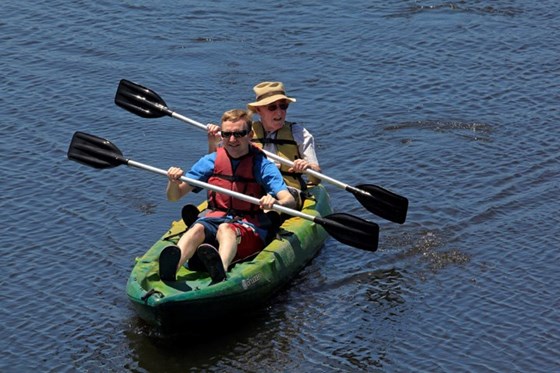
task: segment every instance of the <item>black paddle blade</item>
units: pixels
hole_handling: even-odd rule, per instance
[[[112,168],[124,164],[128,162],[123,156],[120,150],[108,140],[81,132],[75,132],[69,147],[67,154],[68,159],[99,169]]]
[[[181,213],[182,219],[187,227],[190,227],[198,218],[198,216],[200,212],[197,206],[196,206],[192,204],[188,204],[184,206],[183,207]]]
[[[379,234],[379,227],[377,224],[346,213],[335,213],[322,217],[317,217],[313,220],[324,227],[327,232],[334,238],[343,243],[357,248],[369,251],[376,251],[378,246]]]
[[[408,207],[408,199],[402,196],[396,194],[376,185],[368,184],[364,184],[354,187],[349,186],[345,189],[352,193],[353,193],[360,203],[369,211],[387,220],[401,224],[405,223]]]
[[[115,104],[123,108],[128,111],[145,118],[157,118],[165,116],[169,116],[173,113],[168,109],[164,100],[156,93],[148,88],[127,80],[122,79],[119,84],[115,97]]]

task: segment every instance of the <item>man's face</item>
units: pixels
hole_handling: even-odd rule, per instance
[[[259,106],[256,108],[265,129],[270,132],[275,131],[281,128],[285,121],[286,114],[289,104],[288,100],[282,99],[269,104],[265,106]]]
[[[252,131],[248,131],[246,122],[242,119],[234,122],[230,121],[226,121],[222,123],[221,129],[223,144],[225,149],[232,158],[239,158],[245,155],[249,152],[249,145],[252,135]]]

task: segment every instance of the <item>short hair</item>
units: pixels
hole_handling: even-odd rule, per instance
[[[244,110],[240,109],[233,109],[227,111],[222,115],[221,122],[222,123],[226,121],[236,122],[240,120],[244,120],[246,124],[246,130],[251,132],[252,128],[252,122],[250,113]]]

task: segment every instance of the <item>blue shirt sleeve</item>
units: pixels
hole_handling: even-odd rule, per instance
[[[263,156],[264,157],[258,157],[255,159],[260,159],[260,164],[257,164],[255,168],[256,176],[255,174],[255,179],[264,187],[266,192],[277,198],[277,193],[283,190],[287,190],[287,186],[279,170],[275,164]]]
[[[211,175],[213,174],[215,161],[216,157],[216,152],[206,155],[197,161],[185,175],[187,178],[195,179],[200,181],[207,182]],[[199,187],[195,187],[192,191],[196,193],[200,192],[203,189]]]

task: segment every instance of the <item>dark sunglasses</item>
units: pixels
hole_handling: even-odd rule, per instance
[[[247,130],[243,130],[241,131],[222,131],[221,134],[222,138],[229,139],[232,135],[236,138],[240,138],[245,136],[250,132]]]
[[[289,105],[288,103],[283,103],[276,105],[277,104],[272,104],[267,106],[267,109],[272,112],[273,111],[277,110],[278,106],[282,111],[286,111],[288,109]]]

